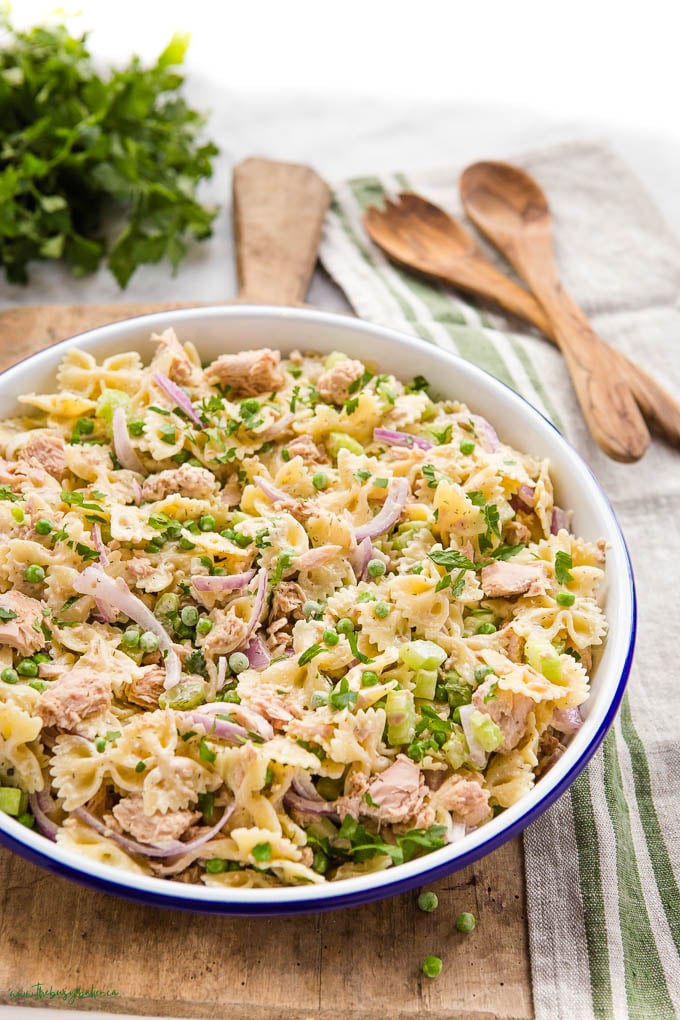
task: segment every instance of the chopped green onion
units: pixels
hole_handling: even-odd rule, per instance
[[[203,682],[199,680],[185,680],[161,694],[159,698],[159,707],[183,711],[196,708],[205,702],[205,691]]]

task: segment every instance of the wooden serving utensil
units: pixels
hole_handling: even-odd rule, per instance
[[[393,260],[411,269],[435,278],[465,292],[478,295],[536,326],[553,344],[557,344],[552,324],[533,295],[497,269],[483,253],[472,234],[454,217],[437,205],[412,192],[401,192],[396,200],[387,199],[384,208],[369,207],[364,216],[364,226],[371,239]],[[648,424],[674,446],[680,448],[680,403],[658,382],[627,356],[610,347]]]
[[[461,194],[466,211],[474,223],[498,247],[529,286],[551,320],[557,342],[563,354],[588,426],[603,451],[616,460],[627,462],[638,460],[648,448],[650,436],[620,363],[593,330],[584,314],[562,286],[553,251],[552,220],[545,195],[533,179],[521,169],[501,162],[479,162],[465,169],[460,182]]]

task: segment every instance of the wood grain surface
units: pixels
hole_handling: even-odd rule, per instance
[[[416,907],[417,892],[349,910],[291,918],[251,919],[206,916],[144,907],[76,886],[0,849],[0,1003],[14,1002],[9,991],[29,990],[37,983],[54,989],[89,988],[117,991],[117,996],[77,1000],[72,1009],[183,1017],[229,1016],[230,1020],[410,1020],[414,1017],[450,1020],[527,1020],[533,1015],[526,924],[522,842],[517,838],[482,861],[431,886],[441,898],[438,910],[427,915]],[[180,305],[117,305],[69,307],[49,306],[0,313],[0,369],[67,336],[124,317],[172,308]],[[430,954],[441,956],[444,967],[436,981],[420,974],[421,959]],[[459,911],[472,911],[478,926],[469,936],[457,933],[454,922]],[[27,1000],[24,1004],[65,1007],[63,1000]]]

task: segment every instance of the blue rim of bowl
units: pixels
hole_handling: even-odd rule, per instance
[[[611,504],[590,467],[550,420],[507,384],[455,353],[435,348],[442,356],[470,367],[509,392],[554,431],[592,480],[620,538],[629,584],[630,610],[630,634],[623,666],[607,711],[590,741],[561,779],[513,822],[469,850],[443,862],[420,868],[415,874],[399,878],[403,865],[394,869],[394,880],[356,891],[342,891],[324,898],[270,902],[260,899],[227,901],[175,896],[171,891],[173,883],[157,878],[164,887],[156,891],[122,884],[115,878],[104,878],[86,871],[86,857],[78,866],[56,859],[26,843],[0,826],[0,844],[26,860],[58,876],[67,878],[85,887],[149,906],[201,913],[241,916],[273,916],[312,913],[352,907],[407,892],[469,866],[519,834],[549,808],[571,785],[593,757],[613,723],[624,695],[634,656],[637,628],[637,598],[631,559],[624,536]],[[328,312],[263,305],[210,306],[204,305],[131,317],[75,334],[14,364],[0,374],[0,378],[42,354],[72,345],[75,340],[109,328],[172,315],[182,319],[198,312],[205,314],[246,314],[250,317],[301,317],[377,335],[392,334],[408,346],[432,351],[432,346],[420,338],[386,327]],[[417,859],[424,864],[441,850]],[[55,845],[46,840],[48,848]]]

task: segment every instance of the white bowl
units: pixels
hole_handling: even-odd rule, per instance
[[[56,366],[69,348],[77,347],[91,352],[99,358],[135,348],[147,361],[152,356],[151,332],[173,326],[181,339],[193,341],[206,362],[223,353],[264,346],[279,348],[284,354],[296,348],[326,352],[338,349],[407,380],[420,373],[430,380],[439,394],[467,402],[472,411],[489,418],[503,440],[523,451],[550,458],[558,503],[574,511],[574,531],[588,540],[605,539],[609,545],[603,593],[610,631],[593,679],[592,693],[584,707],[585,721],[561,758],[525,798],[458,842],[396,868],[324,885],[261,889],[221,889],[179,883],[125,872],[67,851],[0,812],[0,842],[45,868],[95,888],[156,905],[220,913],[269,914],[314,911],[352,905],[405,891],[467,865],[514,836],[543,812],[570,785],[589,760],[612,723],[623,694],[632,658],[635,635],[635,592],[631,566],[624,540],[610,505],[587,465],[547,420],[508,387],[475,366],[426,342],[351,318],[316,311],[269,307],[231,306],[188,309],[143,316],[101,327],[64,341],[21,362],[0,376],[0,418],[17,413],[16,395],[27,392],[48,392],[53,388]]]

